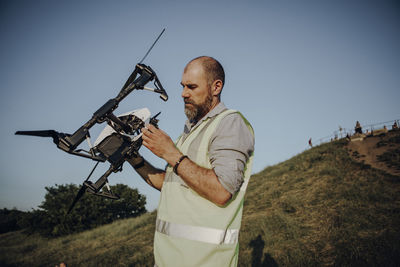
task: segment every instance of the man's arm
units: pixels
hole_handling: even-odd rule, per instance
[[[216,204],[220,206],[224,206],[230,199],[232,195],[223,187],[213,169],[209,169],[201,167],[192,161],[188,158],[186,158],[178,165],[177,172],[182,179],[186,182],[186,184],[200,195]]]
[[[161,190],[165,175],[165,171],[164,171],[153,166],[143,158],[140,156],[138,157],[134,157],[127,160],[140,176],[151,186],[160,191]]]
[[[186,184],[200,195],[218,205],[223,206],[228,202],[232,195],[222,186],[213,170],[201,167],[186,157],[179,165],[177,169],[178,174]],[[157,128],[152,125],[148,125],[147,128],[142,129],[143,137],[143,145],[153,152],[154,154],[163,159],[172,166],[175,166],[176,162],[184,155],[175,147],[175,145],[169,136],[163,131]]]

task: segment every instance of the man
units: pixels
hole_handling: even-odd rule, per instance
[[[194,59],[188,63],[184,70],[181,83],[187,121],[183,133],[175,144],[165,132],[151,125],[142,129],[144,146],[168,163],[166,170],[157,169],[141,158],[133,158],[128,161],[148,184],[161,191],[160,200],[157,215],[156,230],[154,244],[155,266],[236,266],[238,258],[238,236],[240,227],[245,190],[250,176],[254,147],[254,134],[250,125],[240,113],[226,108],[221,101],[220,96],[225,80],[224,70],[218,61],[210,57],[203,56]]]
[[[362,128],[359,122],[360,121],[356,121],[355,131],[356,135],[357,133],[362,134]]]

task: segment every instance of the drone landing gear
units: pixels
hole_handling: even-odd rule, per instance
[[[68,211],[67,214],[69,214],[77,202],[84,194],[86,192],[99,196],[108,198],[116,200],[120,198],[117,194],[113,194],[108,184],[108,176],[113,172],[119,171],[122,169],[121,166],[118,167],[111,165],[109,169],[94,183],[90,181],[89,180],[89,179],[99,163],[98,161],[87,178],[83,183]],[[106,185],[107,190],[102,186]],[[102,192],[100,190],[103,188]]]
[[[111,199],[116,200],[120,198],[118,195],[112,193],[111,189],[108,184],[108,182],[107,180],[105,184],[107,188],[107,192],[103,189],[102,191],[98,191],[101,189],[96,188],[92,182],[88,181],[89,182],[84,182],[83,186],[87,187],[86,188],[86,192],[99,196]]]

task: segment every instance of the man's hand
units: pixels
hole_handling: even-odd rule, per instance
[[[163,131],[150,124],[149,123],[146,127],[141,129],[142,133],[143,145],[147,148],[158,157],[162,158],[166,161],[172,166],[177,162],[182,155],[175,145],[171,138]]]

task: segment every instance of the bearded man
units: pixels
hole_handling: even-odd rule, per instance
[[[222,65],[214,58],[203,56],[191,60],[186,66],[181,79],[182,92],[187,120],[182,134],[175,144],[164,131],[149,124],[142,131],[143,145],[159,157],[165,160],[168,164],[165,170],[157,169],[141,157],[129,159],[129,162],[146,182],[162,192],[157,213],[156,230],[154,240],[155,266],[236,266],[238,261],[238,237],[240,228],[245,190],[250,177],[254,147],[254,132],[247,120],[237,111],[227,109],[221,101],[221,92],[224,86],[225,74]]]

